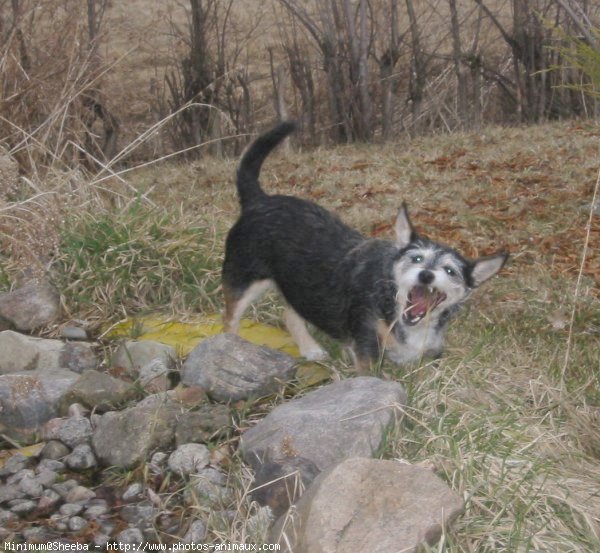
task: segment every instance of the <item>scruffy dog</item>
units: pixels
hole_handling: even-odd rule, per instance
[[[367,239],[328,211],[312,202],[285,195],[267,195],[260,186],[258,179],[262,164],[270,152],[296,128],[294,123],[285,121],[257,139],[243,155],[237,173],[237,188],[241,205],[241,215],[228,234],[223,272],[223,287],[226,305],[225,331],[237,333],[243,312],[269,288],[276,287],[286,300],[284,320],[302,355],[308,360],[320,360],[327,354],[307,331],[306,320],[336,339],[350,342],[357,369],[362,372],[385,355],[395,363],[401,363],[427,356],[439,356],[443,350],[444,334],[447,324],[473,289],[492,277],[502,268],[508,256],[502,253],[472,261],[466,259],[452,249],[418,235],[412,227],[405,204],[400,208],[395,225],[396,241]]]

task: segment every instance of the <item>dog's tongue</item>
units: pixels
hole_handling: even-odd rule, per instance
[[[417,286],[411,290],[410,297],[411,306],[408,310],[408,314],[411,318],[422,317],[426,315],[428,310],[434,302],[434,297],[425,287]]]

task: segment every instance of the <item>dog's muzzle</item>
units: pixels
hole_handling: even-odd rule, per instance
[[[402,319],[405,324],[410,325],[414,325],[418,323],[430,312],[437,307],[440,303],[446,299],[446,294],[431,286],[423,285],[416,285],[409,291],[406,305],[402,314]]]

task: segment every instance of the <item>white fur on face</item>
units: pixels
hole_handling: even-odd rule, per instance
[[[460,303],[468,296],[470,291],[463,278],[463,268],[461,262],[450,252],[443,252],[433,247],[423,247],[409,250],[394,266],[394,278],[398,289],[397,298],[399,309],[398,316],[400,317],[405,309],[408,301],[408,294],[413,287],[419,285],[419,275],[424,269],[433,273],[434,278],[429,286],[445,294],[446,298],[427,316],[429,320],[436,320],[445,308]]]

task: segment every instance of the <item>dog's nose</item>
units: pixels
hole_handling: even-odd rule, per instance
[[[434,273],[431,271],[427,270],[423,270],[418,274],[418,279],[421,284],[428,285],[432,283],[435,277]]]

